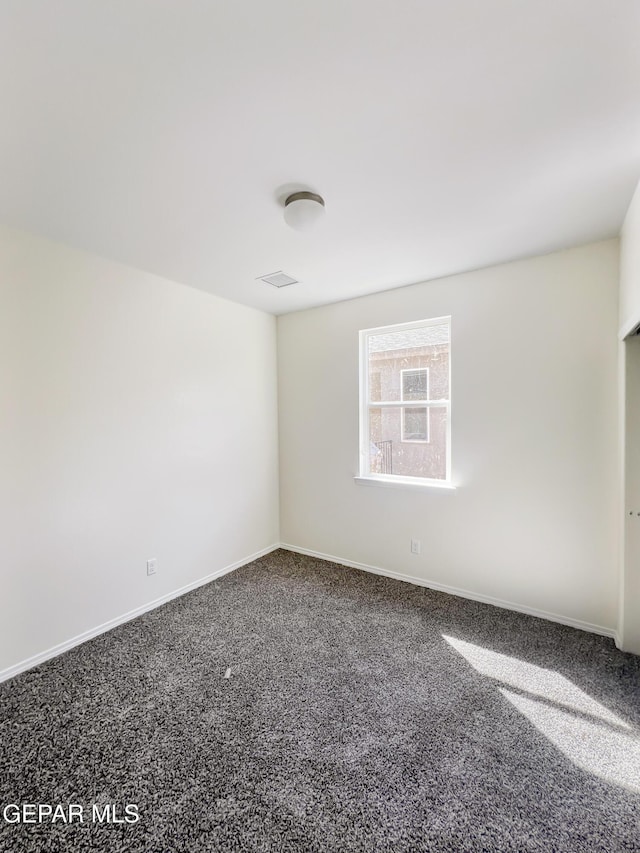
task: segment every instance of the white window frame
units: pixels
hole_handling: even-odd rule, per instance
[[[356,482],[369,485],[373,484],[423,487],[434,487],[444,489],[454,489],[451,479],[451,389],[451,315],[406,323],[383,326],[359,331],[359,448],[360,467],[359,474],[354,478]],[[371,401],[370,396],[368,360],[368,339],[373,336],[443,324],[448,325],[449,335],[448,384],[450,397],[446,400],[394,401]],[[387,408],[446,408],[446,479],[438,479],[390,474],[371,473],[371,462],[369,432],[369,413],[371,408]]]
[[[426,438],[422,439],[413,439],[405,437],[405,414],[408,407],[403,406],[401,410],[401,442],[412,444],[425,444],[430,443],[430,408],[425,406],[419,407],[425,409],[426,418],[425,421],[426,426],[425,431]],[[400,370],[400,391],[401,401],[404,401],[404,375],[410,373],[424,372],[426,375],[426,392],[425,403],[429,398],[429,387],[430,375],[429,368],[408,368]]]

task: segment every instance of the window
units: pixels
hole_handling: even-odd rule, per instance
[[[401,440],[405,442],[429,442],[429,408],[412,408],[402,407],[402,435]],[[401,400],[417,401],[428,400],[429,396],[428,387],[429,368],[420,368],[416,369],[405,369],[401,371]]]
[[[360,476],[368,480],[444,485],[450,481],[450,317],[435,319],[360,331],[361,392],[360,421]]]

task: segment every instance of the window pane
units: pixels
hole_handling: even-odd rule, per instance
[[[449,328],[447,322],[403,331],[392,331],[369,335],[367,339],[367,359],[369,382],[369,398],[371,402],[399,402],[403,400],[447,400],[449,396],[448,380],[449,374]]]
[[[402,411],[402,441],[421,441],[425,442],[429,440],[429,414],[427,408],[404,408]]]
[[[402,396],[402,400],[425,400],[429,399],[428,392],[428,379],[429,373],[428,368],[420,368],[416,369],[407,369],[403,370],[401,376]]]
[[[447,406],[409,408],[400,406],[384,407],[371,406],[369,410],[369,473],[384,474],[442,480],[446,479],[447,469]],[[417,438],[408,438],[409,434],[420,436]]]

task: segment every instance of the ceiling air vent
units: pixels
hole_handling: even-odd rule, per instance
[[[297,280],[281,271],[278,271],[261,277],[256,280],[261,280],[277,288],[285,287],[299,282]]]

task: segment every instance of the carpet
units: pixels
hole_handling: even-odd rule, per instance
[[[537,851],[602,853],[640,850],[640,658],[619,652],[611,640],[535,618],[279,550],[0,685],[0,808],[0,850],[4,853],[73,853],[87,851],[158,853],[256,851],[315,853]]]

